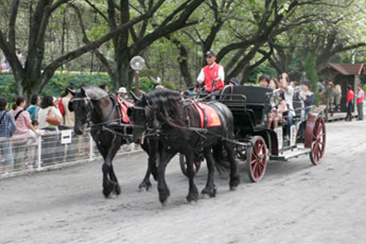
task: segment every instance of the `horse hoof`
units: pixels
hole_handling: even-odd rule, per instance
[[[230,191],[236,191],[237,187],[238,186],[230,186]]]
[[[140,183],[139,187],[140,191],[143,189],[145,189],[147,192],[152,186],[152,184],[148,182],[144,182]]]
[[[163,207],[167,206],[169,199],[169,197],[166,198],[166,199],[162,201],[160,200],[161,203]]]
[[[106,199],[110,198],[110,193],[112,192],[108,189],[103,189],[103,195],[104,195]]]
[[[114,191],[116,195],[120,195],[121,193],[121,189],[118,183],[116,183]]]
[[[211,197],[215,197],[216,193],[216,189],[204,188],[201,192],[201,194],[206,194],[210,196]]]
[[[186,198],[186,199],[188,203],[197,202],[198,198],[198,196],[197,195],[191,196],[193,195],[188,195]]]

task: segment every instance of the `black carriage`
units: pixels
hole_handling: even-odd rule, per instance
[[[278,101],[278,95],[274,94],[272,89],[253,86],[234,86],[224,90],[221,95],[215,98],[230,108],[234,117],[235,141],[237,157],[242,160],[246,161],[246,167],[251,181],[256,182],[263,178],[269,160],[284,161],[303,155],[309,155],[311,162],[315,165],[319,164],[324,154],[326,142],[326,137],[325,122],[321,115],[324,109],[323,105],[314,109],[302,107],[300,102],[295,100],[294,103],[295,114],[292,125],[289,124],[285,114],[283,120],[276,129],[269,128],[269,114],[274,103]],[[184,156],[180,155],[181,170],[185,173],[184,160]],[[196,172],[199,168],[202,158],[197,157]],[[285,137],[283,132],[289,129],[290,135]]]

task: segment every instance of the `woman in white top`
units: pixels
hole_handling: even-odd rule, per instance
[[[54,131],[56,131],[58,126],[57,125],[53,125],[47,122],[46,119],[49,114],[53,114],[54,115],[61,121],[62,121],[62,116],[58,108],[54,105],[53,98],[52,96],[44,96],[41,103],[41,107],[38,113],[38,116],[39,128],[43,130]]]
[[[38,113],[38,120],[40,129],[46,132],[43,137],[42,144],[42,161],[43,165],[49,165],[55,162],[55,154],[57,143],[57,129],[58,125],[52,125],[46,121],[48,115],[52,114],[58,118],[61,123],[62,119],[62,116],[59,110],[55,105],[52,96],[44,96],[41,103],[40,109]]]

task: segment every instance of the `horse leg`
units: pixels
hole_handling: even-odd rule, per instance
[[[158,186],[159,198],[160,202],[165,206],[170,195],[170,192],[165,180],[165,170],[168,163],[175,154],[176,153],[167,152],[166,150],[162,149],[163,150],[159,150],[160,157],[159,164],[157,168]]]
[[[140,182],[139,189],[145,188],[147,192],[152,185],[150,181],[150,176],[153,172],[154,179],[157,180],[156,165],[157,159],[157,155],[159,155],[155,152],[157,151],[156,144],[158,143],[151,142],[149,139],[146,144],[145,142],[142,146],[143,150],[148,153],[149,156],[148,161],[148,165],[146,173],[144,178],[141,183]]]
[[[239,184],[240,182],[240,178],[238,170],[238,164],[236,160],[235,159],[235,154],[233,149],[233,145],[227,142],[225,144],[224,142],[224,147],[227,153],[230,164],[230,181],[229,186],[230,184],[230,190],[235,190]]]
[[[203,194],[207,194],[211,197],[215,197],[216,193],[216,188],[214,182],[214,170],[215,172],[214,165],[214,161],[213,156],[211,152],[211,148],[205,148],[204,153],[207,163],[208,173],[207,182],[205,187],[202,191],[201,193]]]
[[[117,195],[120,194],[121,190],[116,177],[114,173],[113,164],[112,166],[112,161],[118,150],[120,146],[116,141],[117,136],[114,136],[111,144],[109,145],[113,145],[108,149],[108,152],[105,160],[102,167],[103,175],[103,193],[105,197],[109,196],[111,192],[115,192]]]
[[[197,188],[194,183],[194,176],[195,174],[193,164],[193,153],[191,150],[190,152],[186,154],[187,166],[187,175],[189,179],[189,192],[186,198],[188,202],[197,201],[198,197],[198,192]]]
[[[147,192],[152,185],[150,181],[150,176],[152,171],[152,167],[155,167],[156,169],[155,160],[155,155],[149,155],[148,161],[148,165],[146,173],[144,178],[142,182],[140,183],[139,188],[140,189],[145,188]]]

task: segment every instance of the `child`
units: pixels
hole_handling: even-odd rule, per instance
[[[278,127],[278,123],[279,121],[283,121],[283,113],[287,111],[288,110],[285,98],[283,92],[281,92],[279,96],[280,97],[280,101],[278,105],[274,105],[269,115],[269,128],[271,128],[273,121],[273,128],[277,128]]]
[[[27,151],[28,160],[26,163],[26,168],[29,169],[35,168],[36,164],[37,148],[38,143],[37,142],[38,137],[36,133],[31,130],[29,130],[29,138],[27,143],[28,147],[28,153]],[[39,122],[36,120],[32,120],[32,124],[36,131],[37,132],[41,132],[38,130]]]

